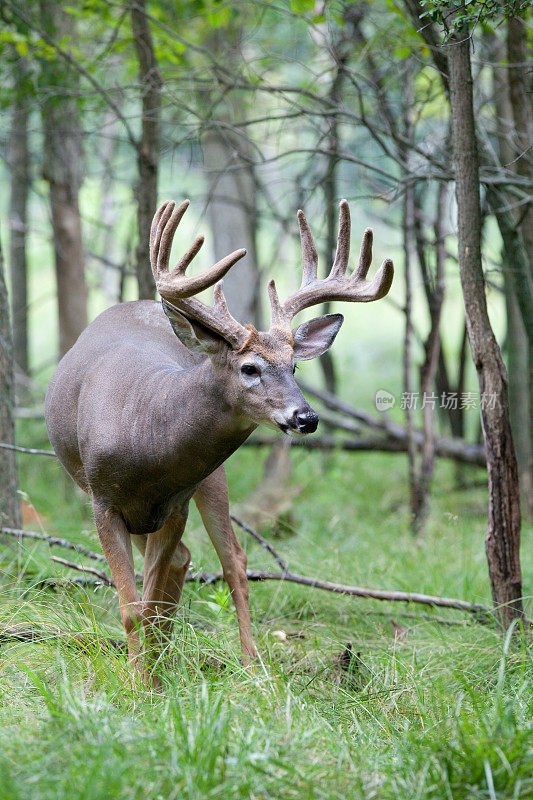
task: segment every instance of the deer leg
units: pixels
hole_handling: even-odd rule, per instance
[[[131,540],[130,535],[121,516],[93,498],[94,517],[101,546],[109,566],[118,592],[120,613],[127,639],[129,660],[138,670],[139,666],[140,643],[139,632],[143,617],[143,607],[138,593],[135,579]]]
[[[165,640],[172,628],[172,616],[176,607],[190,559],[190,553],[181,540],[187,517],[187,508],[172,513],[161,529],[148,535],[144,551],[143,606],[143,622],[145,633],[145,649],[150,666],[155,665],[161,656]],[[154,683],[158,682],[154,676]]]
[[[227,482],[224,466],[221,466],[202,482],[194,495],[194,499],[202,518],[205,527],[215,548],[223,570],[224,578],[229,586],[237,613],[243,660],[245,665],[258,658],[252,635],[249,604],[248,583],[246,573],[247,557],[235,535],[230,518]]]
[[[177,546],[171,561],[167,581],[164,592],[164,602],[162,605],[162,613],[158,618],[160,620],[160,629],[163,636],[170,636],[173,624],[173,615],[179,602],[188,569],[190,562],[191,555],[189,550],[181,540]],[[133,543],[142,554],[144,556],[146,552],[147,536],[131,536]]]

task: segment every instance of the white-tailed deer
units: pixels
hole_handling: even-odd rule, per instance
[[[272,321],[268,332],[259,332],[251,325],[240,325],[229,313],[219,280],[246,252],[237,250],[199,275],[187,278],[186,269],[203,244],[199,237],[170,273],[169,260],[174,233],[189,203],[164,202],[155,215],[151,233],[151,264],[162,304],[152,301],[129,302],[110,308],[92,322],[61,361],[48,387],[45,410],[49,437],[64,468],[91,497],[100,541],[118,591],[121,617],[126,632],[130,659],[136,663],[140,652],[139,630],[144,627],[146,651],[156,660],[163,640],[171,632],[172,616],[178,602],[191,556],[182,539],[190,498],[194,499],[217,553],[236,608],[244,663],[256,657],[250,622],[245,553],[236,539],[230,519],[224,461],[241,445],[259,423],[292,434],[314,433],[319,421],[294,380],[295,362],[319,356],[330,347],[344,319],[341,314],[328,314],[291,329],[291,319],[303,309],[327,301],[369,302],[387,295],[393,276],[393,262],[386,260],[370,283],[365,280],[371,261],[372,231],[365,230],[357,268],[347,277],[350,239],[350,217],[347,201],[341,201],[336,257],[327,279],[317,279],[317,254],[304,213],[298,212],[303,258],[303,279],[299,289],[281,304],[273,279],[268,284]],[[144,553],[144,577],[141,600],[136,587],[131,541]],[[215,283],[212,308],[194,296]],[[150,673],[151,659],[143,668]]]

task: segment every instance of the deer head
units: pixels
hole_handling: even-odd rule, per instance
[[[186,277],[186,269],[203,244],[203,237],[198,237],[173,270],[169,272],[169,258],[175,231],[189,204],[188,199],[176,207],[174,202],[165,202],[159,207],[152,224],[150,245],[152,270],[164,309],[177,336],[189,350],[208,357],[218,375],[225,399],[246,420],[276,428],[290,434],[306,434],[316,431],[319,419],[305,399],[294,378],[296,362],[321,356],[331,346],[343,322],[342,314],[327,314],[292,328],[291,321],[302,310],[327,301],[368,302],[382,298],[388,293],[393,277],[393,265],[390,259],[385,260],[372,281],[366,280],[372,257],[372,230],[365,229],[357,266],[350,276],[346,274],[350,248],[350,215],[347,200],[341,200],[337,248],[333,265],[327,278],[320,280],[317,275],[318,257],[309,226],[302,211],[298,211],[303,263],[303,275],[300,288],[283,302],[279,300],[274,280],[269,280],[268,289],[271,311],[271,323],[268,331],[260,332],[251,324],[242,325],[230,315],[224,296],[221,280],[231,267],[247,253],[238,249],[197,276]],[[209,307],[194,295],[214,284],[214,305]]]

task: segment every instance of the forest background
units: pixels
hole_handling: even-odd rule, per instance
[[[293,571],[342,584],[453,597],[474,605],[472,614],[341,597],[280,582],[251,585],[255,632],[264,668],[252,677],[239,666],[230,598],[220,586],[189,584],[177,628],[166,698],[127,688],[125,657],[106,648],[105,638],[120,636],[114,591],[86,572],[89,561],[76,557],[85,575],[50,560],[51,542],[12,534],[23,529],[98,550],[90,509],[50,456],[0,450],[2,541],[2,797],[45,796],[154,796],[333,797],[528,797],[531,791],[531,659],[526,640],[531,606],[533,486],[533,126],[530,11],[528,2],[282,2],[2,2],[0,44],[2,85],[0,235],[7,286],[1,281],[0,441],[49,450],[42,413],[45,388],[58,360],[97,313],[117,302],[155,296],[148,256],[148,230],[159,201],[192,199],[176,243],[181,253],[201,231],[208,236],[197,270],[241,246],[249,253],[224,280],[229,307],[238,319],[266,326],[266,281],[273,275],[284,294],[296,288],[301,273],[296,211],[303,208],[314,232],[323,274],[328,272],[336,245],[338,202],[346,197],[352,212],[352,261],[366,226],[374,229],[374,265],[391,256],[397,268],[391,294],[376,305],[338,306],[346,321],[330,356],[298,372],[320,408],[323,430],[305,446],[289,448],[260,433],[228,463],[231,498],[238,515],[273,542]],[[195,515],[186,534],[196,572],[217,568]],[[253,568],[270,569],[272,559],[242,533]]]

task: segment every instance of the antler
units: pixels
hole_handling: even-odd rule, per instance
[[[334,262],[327,278],[319,280],[317,275],[318,257],[311,232],[305,216],[301,210],[298,211],[303,263],[303,274],[300,288],[282,303],[279,302],[274,280],[269,281],[268,287],[271,310],[271,327],[290,327],[290,322],[294,316],[304,309],[317,304],[336,300],[352,302],[370,302],[384,297],[389,291],[394,273],[392,259],[386,259],[371,282],[365,280],[371,263],[373,234],[370,228],[366,229],[363,236],[358,264],[350,276],[346,276],[350,249],[350,214],[347,200],[342,200],[340,204],[338,240]]]
[[[202,247],[204,240],[203,236],[198,237],[170,273],[169,262],[173,238],[178,225],[189,205],[190,200],[186,200],[176,207],[173,201],[164,202],[158,209],[153,219],[150,237],[150,261],[157,289],[162,298],[168,303],[223,337],[238,349],[249,335],[249,331],[232,317],[228,309],[223,292],[221,279],[235,263],[247,253],[245,249],[234,251],[198,275],[187,277],[184,272]],[[213,285],[216,284],[214,290],[214,306],[208,306],[193,295]]]

